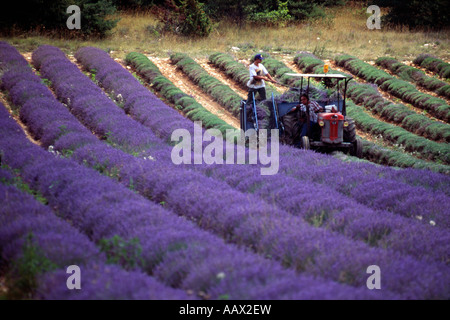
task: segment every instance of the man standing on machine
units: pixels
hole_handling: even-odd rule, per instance
[[[268,72],[267,70],[261,62],[264,58],[261,54],[257,54],[254,58],[254,62],[249,66],[250,75],[250,79],[247,84],[249,88],[248,95],[247,104],[251,104],[253,101],[253,94],[259,93],[259,101],[266,100],[265,80],[274,83],[278,83]]]
[[[265,58],[260,54],[256,54],[254,58],[254,62],[249,66],[250,76],[250,80],[246,83],[249,89],[246,107],[247,117],[253,119],[254,123],[252,108],[253,108],[253,99],[260,101],[266,100],[265,80],[274,83],[278,83],[268,72],[267,70],[261,62]],[[259,96],[257,100],[256,97],[257,93]]]

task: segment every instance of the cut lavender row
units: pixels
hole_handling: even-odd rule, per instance
[[[299,158],[306,158],[300,152],[286,147],[280,146],[282,173],[287,174],[295,172],[294,176],[298,177],[302,180],[307,179],[332,186],[341,192],[354,198],[364,204],[376,209],[388,210],[406,216],[422,218],[425,223],[436,222],[442,214],[447,222],[443,223],[437,222],[441,226],[446,225],[448,221],[448,204],[444,207],[436,205],[442,203],[449,204],[448,198],[440,192],[434,193],[424,189],[405,185],[410,181],[409,176],[413,174],[418,177],[423,176],[425,171],[417,170],[409,170],[403,174],[389,168],[379,169],[369,164],[354,165],[344,164],[339,161],[326,156],[314,156],[314,163],[312,167],[305,168],[303,162]],[[109,57],[107,53],[99,49],[88,47],[79,50],[76,55],[77,59],[88,68],[95,68],[99,74],[97,78],[107,90],[122,94],[126,106],[129,103],[134,104],[134,94],[141,97],[139,101],[152,95],[141,85],[122,67]],[[171,131],[160,128],[166,124],[166,118],[159,118],[151,124],[146,122],[151,108],[142,109],[136,114],[132,114],[134,118],[156,132],[164,139],[169,139]],[[427,175],[434,176],[437,181],[433,181],[432,188],[436,189],[447,186],[446,190],[450,184],[450,177],[426,172]],[[327,165],[317,169],[318,161],[329,163],[335,168],[334,172],[341,176],[331,179],[329,177],[329,171]],[[425,179],[414,179],[414,184],[422,184],[426,186],[430,184],[431,180],[421,182]],[[374,183],[384,186],[383,193],[370,187]],[[157,110],[169,107],[159,102]],[[126,86],[116,79],[128,79]],[[293,153],[297,155],[286,160],[285,156]],[[380,177],[387,183],[380,183]],[[318,175],[327,174],[326,178]],[[192,126],[184,127],[189,130]],[[175,117],[181,117],[178,113]]]
[[[107,159],[109,154],[111,158],[106,161],[103,160],[99,162],[101,163],[114,163],[114,160],[122,160],[117,162],[120,164],[121,163],[130,163],[134,162],[130,159],[119,159],[118,154],[114,154],[110,155],[107,150],[101,150],[98,152],[92,152],[91,154],[94,158],[97,162],[98,161],[100,156],[104,156],[102,157]],[[180,175],[181,173],[174,172],[174,177],[173,184],[175,188],[180,188],[180,190],[179,191],[174,193],[175,194],[173,195],[182,193],[183,191],[186,187],[184,183],[180,183]],[[261,215],[263,218],[262,220],[263,224],[270,225],[274,223],[268,218],[264,218],[264,211],[269,211],[272,209],[269,207],[265,208],[264,204],[261,205],[257,205],[256,207],[261,208],[261,206],[263,211],[262,211]],[[309,227],[304,225],[296,223],[298,228],[299,226],[299,229],[304,229],[305,232],[310,233],[309,237],[314,237],[314,233],[316,233],[316,239],[319,234],[319,233],[312,228],[307,229]],[[280,229],[286,229],[287,226],[291,224],[291,221],[286,221],[284,222],[280,220],[279,222],[275,221],[275,223],[279,223],[280,225]],[[160,181],[165,179],[168,186],[170,186],[171,182],[168,175],[164,173],[164,178],[162,179],[160,178],[155,181]],[[251,241],[253,239],[249,238],[248,237],[248,233],[249,234],[248,230],[244,230],[244,232],[240,233],[241,237],[247,237],[247,241]],[[146,172],[152,172],[153,174],[157,173],[161,174],[163,172],[160,170],[146,170],[140,166],[142,171],[143,169],[145,173]],[[353,249],[355,247],[351,245],[351,242],[342,244],[342,242],[341,241],[337,241],[338,242],[345,247],[345,246]],[[139,172],[139,167],[135,168],[137,170],[134,170],[128,166],[122,166],[125,168],[129,168],[130,172]],[[186,208],[182,205],[174,204],[178,206],[179,206],[178,212],[179,211],[184,212],[182,211]],[[259,228],[261,228],[261,226],[257,226],[256,220],[254,221],[247,221],[250,223]],[[222,206],[222,204],[217,204],[217,208],[215,209],[226,207],[226,206],[225,202]],[[336,241],[337,240],[342,240],[335,237],[330,239],[331,242],[336,243]],[[193,188],[197,188],[203,184],[198,183],[196,187],[194,183],[192,184]],[[258,233],[257,230],[259,229],[254,229],[250,229],[252,233],[253,234]],[[216,187],[214,186],[210,189],[214,190],[217,189],[217,190],[221,189],[221,186]],[[88,152],[92,151],[92,146],[90,146],[86,148]],[[274,229],[273,233],[280,233],[280,231]],[[82,159],[85,160],[89,157],[87,156],[83,156]],[[209,223],[213,222],[213,220],[207,221],[209,220],[205,221],[209,224]],[[198,218],[202,219],[205,217],[201,216],[198,216]],[[242,199],[242,200],[237,202],[247,201],[246,200],[246,199]],[[172,201],[168,203],[173,206],[173,202]],[[226,216],[223,218],[225,218],[229,219],[230,218]],[[174,197],[170,198],[176,200],[176,198]],[[255,207],[255,212],[259,212],[257,210]],[[183,197],[181,200],[186,201]],[[326,251],[325,253],[332,253],[327,251]],[[384,253],[380,253],[381,255],[385,255]],[[231,211],[232,212],[231,208],[227,208]],[[270,245],[267,242],[266,246]],[[372,251],[371,254],[376,253]],[[198,177],[202,178],[202,175]],[[136,179],[137,182],[140,179]],[[181,180],[185,181],[185,179],[181,179]],[[144,186],[148,188],[148,185]],[[347,263],[347,267],[351,267],[348,265]],[[124,157],[127,155],[123,155]],[[192,178],[192,174],[190,177]],[[143,191],[145,192],[145,188]],[[244,214],[243,218],[245,218]],[[195,211],[194,214],[196,214]],[[323,235],[320,236],[323,237]],[[402,258],[399,259],[402,260]],[[179,200],[178,203],[180,202]],[[222,226],[217,226],[220,227]],[[227,229],[222,229],[225,230]],[[325,242],[324,245],[325,247]],[[241,215],[242,216],[242,212]]]
[[[224,242],[201,231],[184,219],[175,217],[161,207],[152,205],[133,193],[98,175],[89,169],[77,166],[66,160],[57,158],[28,142],[18,126],[8,116],[6,110],[1,110],[0,115],[0,149],[5,153],[5,162],[22,170],[24,178],[33,181],[33,187],[42,191],[52,206],[58,208],[58,213],[71,220],[74,225],[88,233],[93,240],[119,235],[127,239],[134,237],[140,239],[143,251],[144,268],[165,282],[188,289],[217,293],[211,298],[218,298],[220,292],[236,299],[295,299],[313,297],[373,298],[378,296],[366,290],[353,288],[322,280],[313,280],[309,277],[295,275],[293,271],[284,270],[278,264],[224,244]],[[222,292],[222,287],[231,290],[235,284],[243,290]],[[387,291],[382,294],[383,298],[397,297]],[[276,290],[272,289],[271,283],[277,284]],[[339,292],[336,296],[331,292]],[[280,286],[281,281],[285,286]]]
[[[86,236],[81,234],[66,222],[56,217],[50,209],[38,202],[29,195],[25,194],[14,187],[0,183],[0,246],[1,260],[11,266],[16,265],[22,260],[26,250],[32,250],[40,256],[33,259],[45,259],[49,265],[48,269],[36,274],[36,288],[28,288],[34,289],[33,298],[42,299],[175,299],[188,299],[188,295],[180,290],[176,290],[163,285],[152,278],[140,272],[122,270],[116,266],[106,265],[105,257]],[[69,276],[66,272],[67,266],[78,265],[82,271],[82,290],[69,290],[65,284]],[[0,169],[0,182],[6,183],[13,178],[8,171]],[[12,288],[17,296],[27,292],[15,292],[26,288]],[[117,283],[112,289],[107,287],[112,283]],[[15,277],[15,270],[11,274]]]

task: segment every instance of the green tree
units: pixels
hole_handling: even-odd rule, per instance
[[[87,36],[93,35],[102,37],[106,36],[107,32],[116,26],[118,20],[113,17],[116,12],[116,8],[112,0],[56,0],[51,2],[42,0],[16,0],[9,3],[9,10],[0,10],[0,28],[2,32],[7,34],[16,28],[24,30],[29,30],[37,28],[44,30],[53,30],[62,31],[61,34],[72,35],[77,31],[67,33],[66,22],[70,15],[66,11],[70,5],[76,5],[80,7],[81,13],[81,30],[76,34]]]
[[[450,14],[448,9],[449,3],[447,0],[412,0],[408,1],[394,0],[379,0],[374,3],[380,6],[392,8],[389,13],[385,18],[385,21],[397,25],[406,25],[412,27],[412,28],[423,27],[434,29],[441,29],[450,25]]]
[[[209,35],[212,30],[212,23],[208,16],[205,12],[203,8],[203,4],[196,0],[186,0],[181,2],[181,8],[180,12],[181,16],[184,20],[181,26],[181,33],[185,35],[197,37],[204,37]]]
[[[166,0],[163,6],[158,6],[159,11],[157,11],[159,20],[163,23],[163,31],[169,31],[192,37],[205,37],[209,35],[213,28],[213,25],[209,17],[204,10],[204,5],[197,0],[181,0],[177,2],[173,0]]]

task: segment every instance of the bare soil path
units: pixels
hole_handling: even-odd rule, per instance
[[[6,108],[10,114],[10,115],[22,129],[24,132],[28,140],[32,142],[34,144],[39,146],[43,146],[41,142],[34,139],[30,133],[27,127],[20,119],[20,117],[14,113],[9,103],[6,98],[6,95],[2,92],[0,92],[0,101]]]
[[[218,103],[215,101],[192,81],[180,70],[178,70],[176,66],[170,63],[170,58],[161,58],[149,56],[148,58],[158,67],[162,74],[181,90],[194,98],[206,109],[220,118],[230,125],[236,128],[240,127],[239,121],[234,116]]]
[[[425,68],[417,65],[412,62],[414,61],[399,61],[409,66],[413,67],[422,71],[428,76],[431,77],[433,77],[444,82],[449,83],[447,80],[447,79],[441,77],[436,73],[432,72]]]
[[[196,59],[195,61],[204,68],[206,72],[220,81],[224,84],[228,86],[234,91],[241,96],[242,100],[247,98],[247,91],[246,91],[235,81],[231,79],[225,74],[220,70],[214,67],[213,65],[209,63],[207,59]]]
[[[435,92],[422,87],[416,84],[402,79],[397,75],[391,71],[387,69],[377,66],[379,69],[384,71],[394,77],[400,80],[402,80],[412,84],[416,87],[417,90],[421,92],[443,100],[446,101],[447,104],[450,104],[450,99],[446,98],[447,97],[440,96]]]

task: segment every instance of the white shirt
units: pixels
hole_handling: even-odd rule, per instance
[[[265,81],[261,79],[262,80],[257,80],[252,77],[257,76],[264,76],[268,74],[268,71],[260,62],[257,67],[254,63],[249,66],[250,75],[250,79],[246,85],[250,88],[257,89],[265,87]]]
[[[310,101],[309,105],[310,107],[310,120],[317,123],[318,121],[318,117],[317,113],[321,111],[322,109],[322,107],[315,101]],[[304,112],[307,112],[307,109],[305,105],[301,104],[301,106],[300,110]]]

